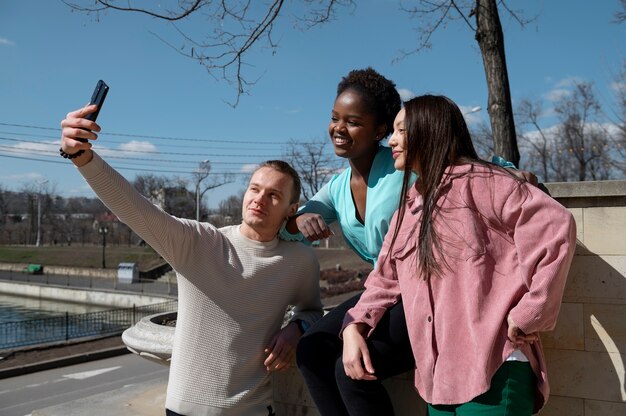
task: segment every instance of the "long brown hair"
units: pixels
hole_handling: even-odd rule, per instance
[[[441,244],[432,223],[433,216],[438,210],[437,201],[440,197],[442,180],[446,168],[451,165],[469,162],[486,163],[479,160],[473,145],[470,134],[461,111],[453,101],[444,96],[423,95],[412,99],[404,104],[405,112],[405,130],[406,134],[404,175],[398,213],[398,217],[391,244],[392,248],[402,224],[413,168],[418,165],[418,178],[416,184],[423,197],[423,208],[417,243],[418,257],[418,275],[425,279],[442,274],[442,265],[435,259],[435,252],[441,253]],[[440,256],[441,261],[445,262],[444,257]]]

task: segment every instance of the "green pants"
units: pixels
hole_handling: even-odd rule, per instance
[[[535,397],[536,379],[530,364],[526,362],[508,361],[499,368],[491,380],[491,387],[488,391],[466,403],[455,405],[428,405],[428,412],[429,416],[448,416],[452,415],[465,416],[528,416],[532,415]]]

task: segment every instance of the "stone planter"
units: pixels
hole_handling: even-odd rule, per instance
[[[142,357],[166,366],[170,365],[175,330],[175,326],[166,325],[162,322],[171,322],[176,320],[177,312],[171,312],[169,313],[161,313],[145,317],[136,324],[122,333],[122,340],[130,351]]]

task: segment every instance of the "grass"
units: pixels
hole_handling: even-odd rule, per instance
[[[24,246],[0,246],[0,262],[7,263],[33,263],[47,265],[77,267],[98,268],[102,267],[102,247],[91,245],[74,245],[70,246],[44,246],[40,247]],[[107,246],[105,252],[105,257],[107,268],[116,268],[120,262],[130,262],[137,263],[139,270],[147,270],[164,262],[164,260],[149,247]]]
[[[0,246],[0,263],[33,263],[45,265],[96,268],[100,268],[102,264],[102,247],[94,245],[50,246],[35,247],[29,246]],[[165,262],[154,250],[149,247],[106,246],[106,264],[108,268],[116,268],[120,262],[132,262],[137,264],[140,271],[148,270]],[[315,249],[322,270],[335,269],[338,263],[343,270],[368,270],[372,268],[349,249]]]

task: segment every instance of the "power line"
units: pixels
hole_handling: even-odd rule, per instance
[[[158,173],[168,173],[187,174],[191,174],[195,171],[174,171],[168,170],[146,169],[133,168],[133,167],[116,166],[110,165],[115,169],[123,170],[140,171],[148,171]],[[0,157],[10,158],[24,160],[34,161],[47,163],[62,164],[68,166],[68,162],[61,160],[39,159],[32,157],[27,157],[11,155],[5,155],[0,153]],[[249,175],[249,172],[231,171],[232,172],[225,171],[223,172],[211,172],[211,174],[215,174],[220,175],[224,174],[237,175]]]
[[[37,134],[36,136],[30,133],[26,132],[26,133],[6,131],[0,131],[0,134],[3,134],[19,136],[24,136],[32,138],[54,139],[58,142],[60,137],[57,135],[47,135]],[[192,148],[197,149],[199,145],[186,145],[176,143],[178,144],[159,144],[158,147]],[[107,139],[106,142],[108,144],[117,144],[128,143],[128,141],[117,140],[113,140]],[[246,147],[246,151],[258,151],[267,150],[267,147],[262,148],[258,148]],[[233,146],[213,146],[212,144],[211,149],[232,149]]]
[[[223,142],[242,144],[259,144],[261,140],[249,141],[238,140],[212,139],[189,138],[165,136],[145,135],[110,132],[102,132],[98,134],[123,137],[140,138],[159,140],[184,141],[191,141],[213,143],[225,143]],[[5,126],[26,128],[61,132],[61,128],[56,128],[21,124],[0,122],[0,125]],[[286,145],[290,143],[286,141],[279,142],[277,141],[261,141],[265,144],[271,144]],[[305,145],[305,142],[301,143]]]
[[[112,159],[123,160],[144,162],[152,164],[155,162],[171,163],[184,164],[188,164],[196,166],[199,162],[195,161],[185,160],[159,159],[149,158],[129,157],[106,154],[106,160]],[[27,154],[35,153],[42,154],[42,156],[58,156],[58,150],[55,148],[54,150],[32,149],[19,148],[0,145],[0,150],[8,153]],[[238,162],[233,162],[211,161],[211,164],[240,166],[244,163]]]
[[[166,152],[170,155],[183,156],[192,156],[202,158],[234,157],[243,158],[254,158],[263,157],[276,158],[276,153],[262,154],[253,155],[233,154],[209,154],[211,153],[200,154],[197,152],[193,153],[173,152]],[[3,137],[0,137],[0,140],[10,141],[24,143],[29,143],[49,146],[56,145],[52,143],[44,143],[36,141],[19,139]],[[155,151],[126,149],[124,152],[134,153],[149,154],[162,154],[162,152]]]

